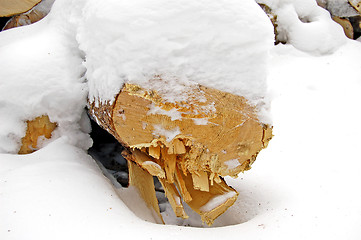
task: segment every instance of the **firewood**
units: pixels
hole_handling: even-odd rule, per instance
[[[201,216],[203,221],[211,225],[215,219],[229,208],[236,200],[238,193],[223,181],[221,176],[229,176],[236,177],[238,173],[248,170],[251,166],[260,150],[266,147],[272,136],[272,129],[258,120],[256,108],[248,103],[243,97],[198,85],[193,87],[189,94],[188,100],[183,102],[170,102],[164,99],[162,95],[155,91],[132,84],[126,84],[113,102],[93,102],[89,104],[89,113],[97,122],[127,148],[127,155],[133,155],[129,159],[141,167],[151,175],[158,177],[164,188],[169,201],[177,217],[188,218],[181,203],[184,201]],[[194,96],[203,96],[200,99]],[[152,111],[155,107],[158,111]],[[176,117],[171,114],[176,113]]]
[[[34,7],[36,5],[42,1],[40,0],[0,0],[0,17],[7,17],[23,13],[28,11]]]
[[[26,134],[22,139],[22,144],[20,149],[18,153],[21,154],[26,154],[31,153],[38,149],[39,148],[38,143],[39,137],[43,137],[49,139],[51,136],[53,131],[57,126],[57,124],[50,121],[49,117],[45,115],[44,115],[31,120],[27,121],[27,127]]]
[[[151,209],[153,209],[156,214],[155,219],[160,223],[164,223],[162,216],[160,213],[160,211],[158,203],[156,196],[153,178],[151,174],[144,170],[136,164],[134,160],[129,160],[133,158],[135,156],[127,155],[126,156],[127,160],[128,158],[129,175],[129,185],[133,186],[137,188],[139,193],[146,203]]]

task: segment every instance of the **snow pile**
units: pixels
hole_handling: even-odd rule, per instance
[[[116,1],[110,2],[88,1],[84,9],[84,16],[80,21],[77,38],[81,49],[86,55],[87,78],[89,82],[89,96],[91,100],[112,101],[126,81],[159,91],[165,98],[175,101],[183,100],[189,87],[197,83],[246,97],[253,104],[258,104],[263,102],[266,95],[266,68],[268,52],[272,46],[274,39],[271,23],[254,1],[224,0],[215,1],[211,0],[190,1],[186,0],[175,1],[159,0],[136,0],[132,1]],[[149,80],[159,76],[163,80],[159,85]]]
[[[70,142],[80,147],[87,148],[92,144],[85,133],[89,131],[89,124],[86,116],[82,115],[86,104],[87,86],[83,76],[85,69],[81,64],[83,60],[80,55],[75,41],[71,42],[63,33],[44,20],[36,24],[27,26],[17,29],[8,30],[0,33],[0,116],[0,152],[7,152],[16,153],[20,147],[20,139],[25,135],[26,121],[42,115],[48,115],[51,121],[58,123],[58,128],[53,134],[55,138],[62,136],[67,136]]]
[[[278,31],[280,40],[290,43],[299,50],[308,52],[314,54],[328,54],[335,51],[345,43],[344,33],[342,27],[340,26],[331,19],[328,11],[317,6],[316,0],[257,0],[257,2],[267,4],[277,16]]]

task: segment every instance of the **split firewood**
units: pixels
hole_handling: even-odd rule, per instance
[[[0,17],[7,17],[23,13],[28,11],[34,7],[36,5],[42,1],[40,0],[0,0]]]
[[[44,115],[36,118],[33,120],[27,121],[27,127],[26,134],[22,139],[22,144],[20,149],[18,153],[21,154],[26,154],[31,153],[38,149],[39,147],[39,139],[40,141],[42,137],[43,138],[49,139],[51,137],[53,130],[57,127],[56,123],[51,122],[48,116]]]
[[[260,150],[266,147],[272,136],[272,131],[270,127],[261,123],[258,119],[255,107],[250,105],[245,98],[228,93],[198,85],[193,87],[188,94],[188,100],[183,102],[170,102],[165,99],[156,91],[145,89],[140,86],[126,83],[113,103],[94,102],[90,104],[89,112],[97,122],[127,148],[127,158],[152,175],[157,177],[162,184],[168,199],[177,217],[188,218],[181,202],[186,202],[191,208],[201,216],[203,221],[210,225],[215,219],[229,208],[236,200],[238,193],[226,184],[222,177],[227,176],[235,177],[239,173],[249,169]],[[154,81],[162,81],[159,77]]]
[[[156,197],[155,188],[153,178],[153,176],[143,169],[137,165],[133,158],[134,156],[128,153],[128,154],[124,153],[125,158],[128,160],[129,174],[129,185],[136,187],[141,196],[145,201],[149,208],[151,208],[155,214],[154,218],[156,219],[158,223],[164,223],[159,207],[157,198]]]

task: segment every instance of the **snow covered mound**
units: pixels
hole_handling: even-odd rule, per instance
[[[110,2],[88,1],[85,8],[84,16],[80,21],[77,38],[81,48],[86,55],[87,78],[89,82],[89,91],[90,100],[112,101],[125,82],[129,82],[164,92],[165,87],[170,92],[164,97],[175,96],[181,97],[180,93],[183,86],[197,83],[246,97],[251,103],[256,104],[266,95],[266,67],[268,52],[274,43],[273,27],[265,14],[253,0],[201,0],[197,1],[183,0],[174,1],[162,0],[134,0],[132,1],[114,1]],[[167,84],[158,86],[152,85],[149,80],[159,75]]]
[[[291,44],[299,50],[315,54],[328,54],[336,51],[339,47],[345,43],[345,39],[342,27],[331,19],[329,12],[317,6],[316,0],[255,0],[259,3],[267,4],[277,16],[278,32],[280,40]]]

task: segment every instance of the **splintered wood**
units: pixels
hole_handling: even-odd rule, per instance
[[[18,153],[21,154],[26,154],[31,153],[38,149],[39,142],[39,138],[43,137],[49,139],[51,136],[54,129],[56,128],[57,124],[50,121],[49,117],[47,116],[40,116],[42,117],[38,117],[33,120],[29,121],[27,121],[27,127],[26,134],[22,139],[22,145]]]
[[[228,186],[222,177],[227,176],[235,177],[239,173],[249,169],[254,161],[259,151],[266,147],[272,136],[272,129],[258,121],[255,108],[247,103],[243,97],[198,85],[193,87],[188,93],[188,100],[181,102],[169,102],[164,99],[155,91],[144,89],[136,85],[126,84],[118,95],[114,104],[91,104],[90,113],[100,125],[114,135],[127,149],[123,154],[131,162],[130,166],[134,169],[134,163],[153,176],[157,177],[163,186],[166,195],[177,217],[188,218],[183,206],[184,202],[200,215],[203,221],[210,225],[236,201],[238,194],[234,189]],[[141,194],[153,209],[158,213],[155,207],[153,192],[146,194]],[[129,175],[134,175],[133,170]],[[144,188],[139,190],[144,193]]]

